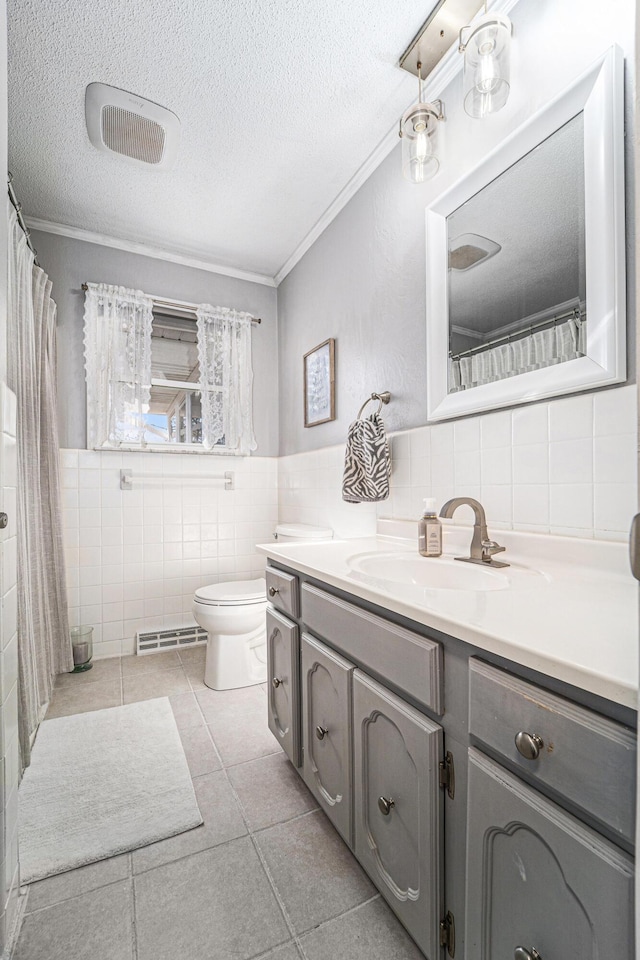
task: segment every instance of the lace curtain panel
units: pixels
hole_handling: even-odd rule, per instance
[[[43,270],[36,266],[13,208],[9,206],[8,325],[7,383],[17,396],[17,443],[18,465],[17,491],[18,655],[18,721],[22,766],[28,766],[32,740],[45,707],[51,696],[55,675],[73,669],[67,607],[65,566],[62,539],[56,399],[55,323],[56,306],[50,295],[51,283]]]
[[[552,327],[536,331],[525,337],[465,356],[449,359],[449,392],[456,392],[584,356],[586,352],[586,323],[576,318],[571,318],[565,322],[556,324]]]
[[[251,314],[204,304],[197,309],[198,349],[200,371],[203,439],[205,448],[210,449],[223,442],[226,449],[245,455],[256,448],[252,419],[252,392],[253,376],[251,360]]]
[[[88,447],[116,446],[122,443],[141,444],[144,436],[143,414],[149,410],[151,383],[151,339],[153,315],[153,300],[140,291],[104,284],[89,284],[85,298],[85,360],[87,387]]]

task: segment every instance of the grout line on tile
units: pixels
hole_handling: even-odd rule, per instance
[[[381,899],[382,895],[378,892],[360,903],[351,907],[343,912],[320,922],[314,926],[307,929],[297,935],[300,948],[306,960],[306,954],[302,942],[305,938],[316,931],[325,927],[330,924],[349,916],[369,904]]]
[[[299,939],[274,880],[265,858],[260,848],[254,835],[250,830],[249,836],[257,856],[262,866],[275,898],[281,911],[284,920],[294,942],[299,946]],[[246,828],[250,829],[248,823]]]
[[[130,877],[122,878],[105,883],[91,889],[86,889],[81,892],[70,897],[65,897],[47,904],[44,906],[29,912],[27,915],[31,916],[35,916],[60,905],[64,903],[68,903],[79,899],[85,896],[118,884],[130,879],[134,879],[132,874]],[[26,884],[28,890],[34,884]],[[25,904],[25,913],[27,913],[26,908]],[[52,877],[43,879],[52,879]],[[44,882],[42,881],[33,881],[36,882]]]
[[[198,850],[184,854],[173,859],[150,866],[133,873],[133,881],[152,872],[163,868],[203,854],[215,850],[234,844],[239,840],[247,839],[249,835],[246,833],[239,836],[217,842]],[[224,771],[218,770],[213,773],[218,775]],[[198,827],[191,829],[200,829]],[[138,849],[146,849],[143,847]]]
[[[293,943],[295,946],[295,940],[290,938],[270,948],[266,951],[262,951],[257,954],[254,954],[246,960],[268,960],[284,947]]]
[[[318,804],[317,806],[312,809],[284,820],[277,821],[264,827],[260,827],[252,831],[255,836],[274,827],[285,823],[290,824],[311,816],[319,812],[323,812]]]
[[[280,754],[283,751],[279,748],[270,753],[248,759],[238,761],[233,763],[223,764],[224,769],[231,769],[244,764],[276,755]],[[212,731],[209,735],[214,739]],[[209,725],[206,725],[209,730]]]
[[[356,905],[333,917],[327,919],[312,927],[300,934],[301,940],[313,933],[333,923],[337,920],[345,918],[358,911],[371,903],[381,899],[382,895],[378,892],[364,901]]]
[[[19,887],[18,890],[17,907],[12,928],[8,933],[7,939],[4,946],[6,950],[2,957],[6,957],[10,960],[17,947],[22,931],[23,926],[26,916],[26,910],[29,893],[29,886],[25,888]],[[25,893],[20,893],[21,889],[25,889]]]
[[[255,852],[261,864],[268,882],[281,912],[286,926],[296,946],[300,950],[300,942],[276,885],[263,855],[255,838],[238,795],[225,767],[222,765],[222,771],[237,804],[244,824]],[[222,759],[212,734],[207,724],[200,704],[196,697],[198,708],[201,712],[218,758],[222,764]]]
[[[129,862],[130,880],[131,891],[132,913],[131,935],[132,939],[132,960],[138,960],[137,922],[137,907],[135,883],[135,877],[133,871],[133,856],[131,851],[128,855]]]

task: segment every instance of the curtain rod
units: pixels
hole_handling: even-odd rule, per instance
[[[154,305],[179,310],[183,312],[190,312],[195,314],[199,305],[195,303],[191,302],[175,300],[170,300],[162,297],[158,297],[151,295]],[[261,318],[251,317],[253,323],[261,324]],[[90,285],[86,282],[81,285],[83,291],[87,291]]]
[[[13,175],[8,171],[8,192],[9,198],[16,212],[19,225],[24,232],[27,244],[34,256],[34,264],[39,267],[40,265],[37,259],[37,252],[32,242],[30,232],[25,222],[22,212],[22,204],[18,201],[13,184]]]
[[[586,320],[586,313],[582,313],[577,307],[576,309],[565,313],[555,317],[551,317],[531,324],[504,336],[473,347],[454,355],[450,351],[449,358],[454,361],[461,359],[461,358],[483,352],[492,347],[499,344],[509,342],[513,342],[529,335],[535,330],[550,325],[556,325],[559,321],[573,318],[581,323]]]

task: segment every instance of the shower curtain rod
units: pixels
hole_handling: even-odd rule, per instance
[[[527,325],[506,335],[468,349],[455,354],[449,352],[449,358],[454,361],[459,360],[464,357],[471,356],[477,353],[481,353],[496,345],[509,342],[514,342],[519,339],[527,336],[536,330],[545,326],[554,325],[561,321],[572,318],[581,323],[586,320],[586,312],[583,312],[578,308],[571,310],[554,317],[550,317]]]
[[[154,305],[168,309],[175,309],[184,312],[196,313],[199,305],[192,302],[173,300],[168,299],[151,295]],[[261,318],[251,317],[253,323],[261,324]],[[87,291],[90,285],[86,282],[81,285],[83,291]]]
[[[9,198],[16,212],[19,225],[25,234],[27,245],[34,255],[34,264],[39,267],[40,265],[37,259],[37,252],[32,242],[30,232],[25,222],[22,212],[22,205],[18,200],[13,185],[13,175],[8,171],[8,192]]]

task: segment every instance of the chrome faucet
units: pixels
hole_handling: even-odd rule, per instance
[[[456,509],[462,505],[469,505],[474,512],[475,519],[469,557],[456,557],[455,559],[461,561],[489,565],[495,567],[508,567],[509,563],[493,560],[494,553],[504,552],[505,548],[489,538],[487,529],[485,512],[480,502],[473,498],[463,497],[456,497],[446,502],[441,509],[440,516],[451,520]]]

